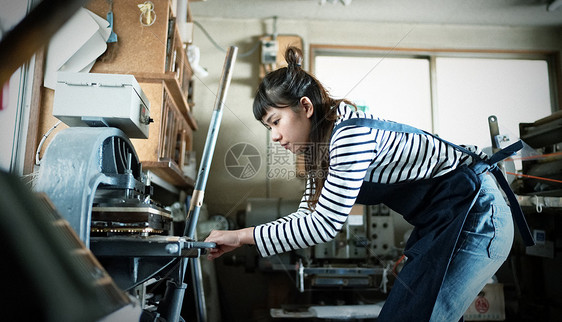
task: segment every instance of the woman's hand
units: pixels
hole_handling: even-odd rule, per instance
[[[205,242],[212,242],[216,243],[217,247],[209,249],[209,253],[207,257],[211,260],[219,257],[225,253],[229,252],[245,244],[254,244],[253,235],[253,227],[236,230],[229,230],[225,231],[217,230],[213,230],[210,234],[205,240]]]

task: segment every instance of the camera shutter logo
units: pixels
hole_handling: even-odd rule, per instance
[[[226,153],[224,161],[227,172],[235,178],[245,180],[254,177],[260,169],[262,160],[259,152],[256,147],[248,143],[238,143],[230,148]]]

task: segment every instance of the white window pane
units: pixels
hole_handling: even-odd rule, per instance
[[[330,92],[333,97],[340,98],[347,98],[359,105],[366,105],[371,113],[378,117],[412,125],[425,130],[432,131],[430,90],[429,63],[428,59],[400,58],[315,56],[315,75]]]
[[[439,122],[438,131],[440,136],[456,143],[477,145],[481,147],[487,147],[491,145],[488,123],[488,118],[491,114],[497,116],[501,134],[508,134],[514,141],[519,135],[519,123],[526,122],[532,122],[551,114],[551,105],[547,62],[542,60],[490,59],[467,58],[437,58],[436,67],[437,71],[438,115]]]

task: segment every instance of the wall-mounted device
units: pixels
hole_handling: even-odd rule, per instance
[[[264,64],[275,64],[277,59],[278,45],[277,40],[273,39],[275,40],[262,40],[261,57],[261,63]]]

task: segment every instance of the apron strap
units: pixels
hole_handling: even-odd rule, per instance
[[[524,147],[520,140],[501,150],[492,155],[487,161],[483,159],[472,151],[447,141],[435,135],[406,124],[376,119],[357,118],[353,118],[341,122],[334,128],[332,135],[339,129],[345,126],[363,126],[371,128],[396,132],[426,135],[432,136],[442,142],[449,145],[462,152],[471,156],[475,161],[479,161],[489,165],[489,171],[493,174],[501,188],[504,192],[508,200],[512,215],[518,227],[519,231],[526,246],[531,246],[535,245],[533,238],[525,218],[516,197],[500,169],[498,168],[497,163],[512,155]]]
[[[526,246],[533,246],[535,243],[526,220],[519,204],[504,175],[501,170],[497,165],[497,163],[511,156],[523,148],[523,144],[521,140],[518,141],[497,152],[490,157],[486,162],[491,166],[489,170],[494,176],[502,189],[505,193],[509,203],[513,216],[522,238]]]
[[[499,151],[493,154],[487,161],[488,164],[492,165],[509,157],[515,154],[515,153],[523,148],[523,144],[521,140],[518,140],[518,141]]]
[[[482,158],[476,154],[472,152],[467,149],[445,140],[433,134],[419,129],[409,125],[395,122],[391,121],[385,121],[377,119],[356,118],[352,118],[341,122],[333,129],[332,135],[340,128],[346,126],[363,126],[378,129],[396,132],[416,134],[424,135],[428,135],[433,137],[440,141],[449,145],[462,152],[471,156],[477,160],[482,160]]]
[[[509,206],[511,210],[514,221],[515,221],[521,236],[526,246],[534,246],[535,243],[524,215],[518,202],[505,177],[500,169],[497,165],[493,165],[489,170],[494,176],[496,180],[502,189],[504,191],[509,202]]]

